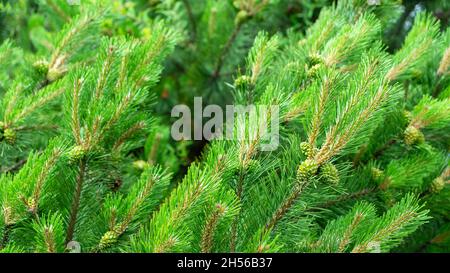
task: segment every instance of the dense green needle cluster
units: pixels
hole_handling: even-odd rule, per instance
[[[394,252],[450,252],[450,34],[447,17],[438,19],[432,11],[449,8],[445,0],[403,5],[398,1],[382,1],[378,6],[362,0],[323,1],[243,0],[228,1],[202,0],[126,1],[86,0],[77,5],[65,0],[32,0],[0,4],[0,252],[72,252],[74,244],[83,252]],[[193,105],[193,96],[202,96],[203,104],[277,106],[278,146],[270,151],[263,149],[267,123],[256,115],[249,115],[244,122],[238,119],[231,125],[236,132],[262,131],[251,138],[175,141],[171,136],[171,107],[180,104]]]

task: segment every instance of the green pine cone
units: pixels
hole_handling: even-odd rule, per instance
[[[411,112],[406,110],[404,112],[403,110],[403,115],[405,119],[408,123],[411,122],[411,121],[413,117]]]
[[[48,71],[48,62],[45,60],[37,60],[33,65],[34,69],[41,75],[47,75]]]
[[[312,158],[315,154],[314,149],[308,142],[302,142],[300,145],[301,152],[308,158]]]
[[[32,197],[30,197],[27,201],[28,212],[31,213],[35,213],[36,211],[37,203],[36,205],[36,200]]]
[[[77,162],[83,158],[86,154],[86,152],[83,146],[78,145],[74,147],[67,153],[68,158],[71,163]]]
[[[374,180],[377,181],[378,181],[383,178],[385,174],[384,175],[384,171],[379,169],[380,168],[372,167],[371,170],[371,174]]]
[[[309,62],[310,66],[314,66],[319,65],[323,63],[324,63],[322,56],[318,55],[320,54],[315,53],[308,56],[308,64]]]
[[[235,25],[240,25],[246,21],[250,18],[250,16],[247,11],[244,10],[240,10],[237,14],[235,18]]]
[[[329,183],[330,184],[337,185],[339,182],[339,172],[335,166],[331,163],[326,163],[320,167],[320,173],[322,178],[324,178],[325,182]]]
[[[317,173],[319,167],[318,163],[314,160],[311,159],[307,159],[300,164],[297,171],[297,181],[300,182],[304,182],[308,181],[311,177]]]
[[[413,126],[408,126],[405,131],[404,136],[405,143],[409,146],[423,143],[425,140],[423,133],[420,130]]]
[[[104,249],[109,247],[117,242],[118,238],[118,234],[114,231],[107,231],[102,237],[99,244],[99,249]]]
[[[137,160],[133,162],[133,167],[138,170],[143,170],[150,165],[149,164],[149,163],[143,160]]]
[[[321,64],[316,64],[314,65],[307,70],[307,74],[308,78],[315,78],[318,74],[319,70],[321,66]]]
[[[47,80],[51,82],[55,81],[59,79],[64,75],[66,71],[61,69],[58,69],[50,68],[47,73]]]
[[[11,145],[15,143],[17,138],[16,132],[12,129],[6,128],[3,133],[3,138],[7,143],[11,144]]]
[[[235,80],[234,85],[236,88],[243,87],[244,87],[250,84],[251,82],[251,77],[250,77],[246,75],[241,75]]]
[[[439,177],[437,177],[437,178],[433,180],[430,186],[430,191],[433,193],[437,193],[441,191],[445,186],[445,182],[443,178]]]

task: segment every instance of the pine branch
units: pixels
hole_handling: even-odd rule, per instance
[[[425,12],[421,12],[416,17],[412,29],[408,34],[402,47],[394,56],[394,65],[388,72],[384,78],[389,82],[391,82],[405,76],[412,71],[413,68],[423,65],[427,61],[427,57],[433,47],[435,40],[434,40],[438,35],[439,29],[439,25],[435,18]]]
[[[146,124],[144,122],[140,121],[132,126],[119,137],[114,144],[112,149],[115,150],[119,149],[125,142],[128,138],[132,137],[135,133],[141,130],[146,127]]]
[[[213,245],[213,238],[217,225],[226,209],[221,204],[217,204],[214,210],[210,216],[209,217],[204,228],[201,241],[201,252],[204,253],[210,253]]]
[[[56,214],[49,214],[42,217],[37,218],[32,224],[33,230],[35,233],[35,251],[38,252],[55,253],[64,251],[64,231],[62,219],[59,214],[55,213]]]
[[[46,0],[47,3],[64,21],[69,22],[71,21],[70,15],[69,17],[57,4],[55,4],[53,0]]]
[[[64,90],[60,89],[46,94],[46,96],[38,97],[30,104],[26,106],[17,114],[12,117],[12,120],[8,121],[8,124],[15,124],[29,115],[37,109],[48,103],[50,101],[54,99],[58,96],[62,94]]]
[[[407,195],[407,196],[385,213],[381,219],[377,222],[364,238],[363,240],[354,246],[352,253],[358,253],[370,251],[373,243],[379,243],[381,250],[386,250],[395,245],[398,244],[398,239],[403,237],[411,233],[420,225],[424,223],[428,219],[427,214],[428,211],[419,211],[423,208],[417,204],[417,200],[411,195]]]
[[[361,128],[382,106],[386,101],[392,91],[386,84],[382,83],[378,88],[378,90],[370,100],[366,108],[362,109],[352,122],[348,125],[342,128],[342,124],[346,121],[350,112],[357,104],[356,99],[361,91],[354,95],[344,111],[339,117],[335,125],[331,128],[327,134],[325,142],[315,157],[315,159],[319,165],[329,160],[341,150],[345,147],[348,142],[359,132]],[[366,90],[364,83],[360,90]],[[369,70],[368,75],[372,74]],[[340,131],[344,129],[344,132]]]
[[[103,94],[105,86],[107,82],[107,78],[111,70],[113,58],[114,52],[115,54],[115,49],[113,45],[110,45],[104,64],[102,65],[102,69],[98,78],[94,93],[94,100],[100,100],[102,94]]]
[[[317,106],[315,107],[313,116],[311,120],[311,126],[310,124],[311,129],[309,131],[308,137],[308,141],[312,148],[316,146],[316,141],[318,136],[321,131],[321,124],[324,117],[324,113],[329,100],[330,100],[332,90],[331,89],[334,81],[332,76],[329,78],[327,77],[323,79],[323,83],[321,84],[320,91],[319,101]]]
[[[75,189],[69,214],[69,219],[66,236],[65,243],[66,244],[73,240],[74,233],[77,221],[79,208],[80,207],[81,195],[84,181],[85,181],[86,172],[87,164],[86,159],[81,159],[79,163],[79,170],[76,181]]]
[[[351,224],[347,229],[344,234],[344,236],[342,240],[339,245],[338,252],[344,252],[350,241],[350,238],[356,227],[360,224],[364,217],[364,215],[359,213],[357,213],[354,218]]]
[[[54,149],[49,158],[45,163],[42,168],[42,170],[39,174],[35,183],[34,189],[31,198],[31,200],[27,202],[28,204],[28,210],[34,214],[36,214],[38,209],[39,203],[45,180],[48,177],[51,170],[57,162],[61,154],[61,150],[57,148],[58,149]]]
[[[27,159],[25,158],[23,159],[22,159],[13,165],[7,168],[1,170],[2,173],[6,173],[13,172],[21,168],[27,161]]]
[[[295,185],[292,191],[288,197],[286,198],[273,215],[271,219],[269,221],[265,226],[265,230],[268,231],[272,230],[275,226],[284,216],[293,205],[298,198],[302,192],[305,186],[306,185]]]
[[[238,35],[242,27],[243,22],[239,22],[241,23],[236,24],[234,29],[224,46],[219,56],[213,72],[212,75],[213,78],[216,79],[218,78],[221,72],[225,59],[227,55]]]
[[[149,167],[143,172],[140,179],[129,192],[127,199],[123,202],[127,205],[127,209],[122,213],[118,214],[116,210],[118,208],[114,205],[111,208],[109,202],[104,206],[111,211],[111,216],[109,220],[109,230],[105,233],[104,233],[97,246],[93,248],[93,252],[98,252],[103,251],[117,243],[118,239],[129,229],[132,223],[136,221],[144,210],[152,200],[151,196],[157,194],[161,187],[165,188],[169,182],[169,178],[158,168]],[[120,201],[122,200],[118,195],[116,200]],[[119,217],[122,218],[119,223],[115,223],[119,220]],[[114,200],[110,203],[114,204]]]

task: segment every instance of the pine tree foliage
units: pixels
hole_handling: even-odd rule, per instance
[[[6,26],[0,37],[0,168],[0,253],[35,252],[322,252],[448,252],[450,248],[450,178],[448,158],[450,121],[449,52],[450,32],[445,22],[419,5],[407,30],[400,48],[391,48],[386,40],[403,16],[402,5],[395,1],[385,1],[380,5],[371,5],[366,1],[319,1],[315,2],[259,0],[215,1],[84,1],[80,6],[61,0],[40,0],[0,4],[0,22]],[[184,140],[177,142],[171,139],[169,109],[176,104],[192,105],[192,97],[202,95],[204,104],[277,106],[278,112],[253,112],[243,117],[239,115],[222,129],[233,129],[233,140],[221,138],[196,142]],[[278,148],[267,152],[264,148],[273,138],[266,125],[277,125]],[[6,20],[28,22],[18,37]]]

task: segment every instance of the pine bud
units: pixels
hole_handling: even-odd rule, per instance
[[[432,182],[430,186],[430,191],[433,193],[437,193],[441,191],[445,186],[445,182],[443,178],[441,177],[436,177]]]
[[[317,162],[316,161],[311,159],[307,159],[300,164],[297,171],[297,181],[300,182],[305,182],[309,180],[312,176],[316,174],[319,166]]]
[[[86,154],[86,151],[84,147],[80,145],[77,145],[70,150],[67,155],[70,162],[73,163],[77,162],[83,158]]]
[[[50,68],[48,71],[47,76],[47,80],[51,82],[55,81],[62,77],[65,73],[66,71],[63,69],[54,68]]]
[[[300,147],[302,154],[306,156],[308,158],[312,158],[315,154],[314,148],[307,142],[302,142],[300,145]]]
[[[141,36],[145,39],[147,40],[151,38],[152,34],[152,30],[148,27],[146,27],[142,29],[141,32]]]
[[[317,76],[321,66],[321,64],[316,64],[314,65],[307,70],[307,77],[310,78],[315,78]]]
[[[405,119],[408,123],[410,123],[413,117],[411,112],[406,110],[404,112],[403,110],[403,115]]]
[[[267,245],[261,244],[263,245],[259,245],[257,249],[258,253],[262,253],[267,251],[270,250],[270,246],[268,245]]]
[[[133,167],[138,170],[142,170],[141,171],[145,169],[145,168],[149,166],[149,163],[143,160],[137,160],[133,162]]]
[[[36,213],[36,209],[37,205],[36,200],[32,197],[30,197],[27,201],[27,207],[28,207],[27,209],[29,213],[34,213],[32,214]]]
[[[380,170],[379,168],[373,167],[371,168],[371,172],[372,178],[376,181],[382,180],[381,179],[385,176],[384,171]]]
[[[251,77],[250,77],[246,75],[241,75],[235,80],[234,85],[237,88],[244,87],[250,84],[251,82]]]
[[[113,26],[113,20],[111,19],[106,19],[104,20],[103,20],[101,24],[102,28],[107,29],[111,29]]]
[[[109,247],[118,241],[118,234],[114,231],[107,231],[102,237],[99,244],[99,249],[104,249]]]
[[[41,75],[47,75],[48,71],[48,65],[49,65],[47,61],[45,60],[37,60],[33,65],[34,69]]]
[[[7,204],[4,204],[1,209],[3,220],[4,225],[7,226],[11,225],[15,222],[14,217],[13,211],[11,207],[7,206]]]
[[[240,25],[242,24],[250,18],[250,16],[247,11],[243,10],[240,10],[237,14],[235,18],[235,25]]]
[[[404,136],[405,143],[409,146],[416,144],[420,144],[424,142],[425,140],[423,133],[420,130],[413,126],[408,126],[405,131]]]
[[[13,144],[16,142],[17,137],[16,132],[12,129],[8,128],[4,130],[3,135],[3,139],[8,143],[12,145]]]
[[[320,167],[320,173],[322,178],[329,184],[337,185],[339,182],[339,172],[335,166],[331,163],[326,163]]]
[[[308,64],[309,62],[310,66],[313,66],[324,63],[323,58],[322,56],[316,53],[315,53],[308,55]]]

